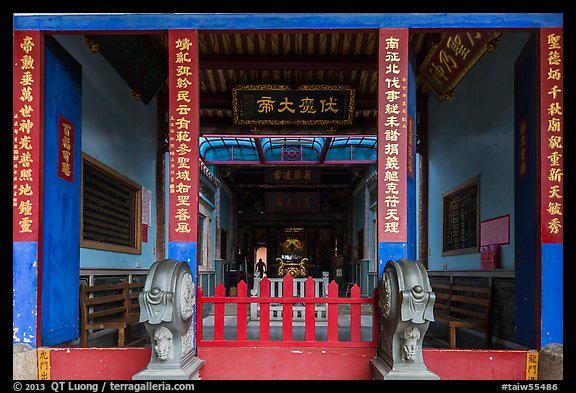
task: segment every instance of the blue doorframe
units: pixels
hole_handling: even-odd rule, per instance
[[[451,14],[437,13],[428,14],[406,13],[349,13],[301,14],[297,13],[281,14],[206,14],[193,13],[189,14],[56,14],[13,14],[13,30],[57,31],[80,32],[90,30],[111,31],[115,30],[132,31],[149,31],[171,29],[225,29],[229,30],[248,29],[365,29],[388,28],[490,28],[535,29],[547,27],[563,27],[563,13],[480,13],[476,14],[456,13]],[[407,242],[392,242],[379,245],[379,255],[389,255],[390,259],[412,256]],[[553,283],[562,280],[561,272],[556,269],[550,275],[548,271],[540,277],[542,290],[550,288]],[[562,258],[562,244],[549,252],[543,252],[542,259]],[[45,276],[43,285],[57,278]],[[186,251],[185,255],[193,255],[193,251]],[[20,266],[14,266],[14,271],[18,270]]]

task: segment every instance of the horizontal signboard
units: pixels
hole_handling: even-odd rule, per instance
[[[261,125],[269,124],[276,125],[292,124],[309,125],[331,124],[336,125],[349,125],[353,123],[355,96],[355,90],[347,86],[335,85],[308,85],[302,86],[297,89],[292,89],[285,85],[243,85],[233,89],[234,124]]]

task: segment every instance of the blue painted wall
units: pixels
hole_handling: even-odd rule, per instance
[[[168,259],[174,259],[178,261],[183,261],[189,264],[193,281],[195,286],[198,285],[197,278],[197,242],[168,242]],[[196,305],[195,303],[192,318],[192,329],[196,330]],[[193,351],[196,351],[196,336],[194,336]]]
[[[132,254],[113,252],[84,248],[80,250],[80,267],[121,268],[150,267],[155,260],[156,218],[155,206],[156,202],[155,183],[156,151],[156,112],[157,102],[155,96],[148,105],[131,97],[130,88],[102,56],[89,51],[82,35],[57,35],[57,39],[82,66],[82,118],[83,122],[82,137],[82,150],[111,168],[151,191],[152,196],[151,201],[152,210],[148,232],[148,242],[142,242],[142,254]]]
[[[34,348],[38,347],[37,326],[37,309],[38,257],[38,242],[13,242],[13,269],[12,273],[13,281],[13,344],[21,343],[30,345]]]
[[[542,244],[541,249],[541,322],[540,345],[542,347],[551,343],[563,343],[564,310],[563,297],[564,292],[563,283],[563,244]]]
[[[81,159],[82,131],[82,68],[52,37],[45,37],[44,74],[44,110],[43,199],[42,244],[41,248],[42,258],[41,273],[42,277],[41,326],[41,345],[57,344],[78,338],[78,284],[79,270]],[[58,177],[60,169],[58,164],[60,140],[59,135],[59,119],[60,114],[74,124],[73,167],[73,183]]]
[[[434,96],[429,99],[429,245],[431,252],[429,259],[429,270],[450,269],[480,269],[480,253],[442,257],[442,194],[480,174],[480,221],[508,214],[511,218],[510,244],[501,247],[503,268],[512,268],[514,264],[515,229],[513,224],[515,219],[514,202],[514,63],[529,36],[526,32],[506,32],[502,36],[498,49],[493,53],[486,53],[471,70],[464,80],[457,85],[454,100],[440,103]]]

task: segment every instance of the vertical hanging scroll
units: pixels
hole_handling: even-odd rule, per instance
[[[381,29],[379,34],[378,135],[378,242],[407,242],[407,152],[408,136],[407,125],[408,121],[407,102],[408,50],[408,29]]]
[[[540,154],[541,176],[541,243],[563,243],[563,237],[563,136],[563,37],[561,28],[541,29],[540,43],[541,63],[540,67],[541,95],[541,150]]]
[[[169,37],[169,242],[197,242],[199,157],[198,144],[199,121],[198,110],[198,61],[197,30],[169,30]]]
[[[41,87],[40,73],[41,61],[41,34],[37,31],[14,31],[13,57],[14,61],[13,76],[13,162],[12,170],[13,182],[13,241],[38,241],[40,202],[39,194],[40,188],[40,155],[41,147],[40,143]]]

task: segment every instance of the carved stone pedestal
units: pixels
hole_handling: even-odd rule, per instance
[[[426,270],[420,262],[402,259],[395,262],[390,260],[386,265],[379,286],[379,304],[380,330],[378,356],[370,361],[374,379],[379,380],[408,379],[439,379],[439,377],[426,368],[422,355],[422,343],[430,322],[433,321],[433,309],[435,297],[429,282]]]
[[[140,311],[140,322],[144,322],[152,344],[151,359],[147,367],[132,377],[133,380],[156,380],[171,379],[182,380],[199,379],[199,370],[204,362],[195,356],[194,340],[195,336],[193,317],[195,302],[195,290],[189,264],[168,259],[155,262],[149,270],[143,292],[139,295]]]

